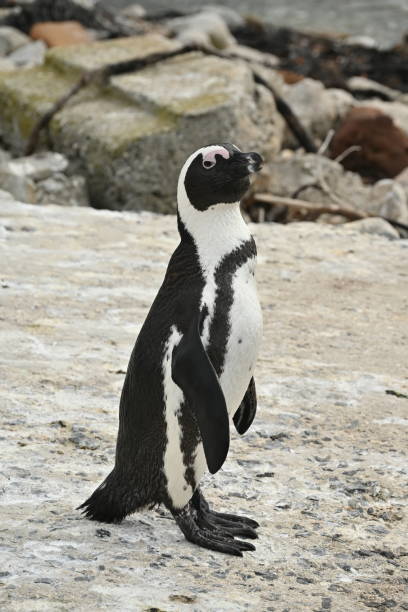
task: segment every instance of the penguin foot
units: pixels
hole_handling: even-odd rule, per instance
[[[181,510],[172,512],[177,523],[187,540],[200,546],[208,549],[237,556],[242,556],[242,551],[252,551],[256,548],[250,543],[235,539],[233,534],[227,529],[222,529],[204,518],[199,517],[197,510],[193,507],[191,502]]]
[[[258,536],[255,530],[251,527],[246,526],[245,523],[229,521],[216,517],[214,513],[209,512],[209,513],[197,511],[197,524],[209,530],[219,532],[230,537],[238,536],[251,539],[257,539]]]
[[[242,537],[246,537],[256,539],[258,536],[255,530],[259,525],[255,520],[242,516],[231,514],[215,512],[216,511],[211,510],[200,489],[197,489],[192,498],[191,503],[196,510],[199,517],[205,517],[210,523],[228,530],[233,535],[239,535]]]

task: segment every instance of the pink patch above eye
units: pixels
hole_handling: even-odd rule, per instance
[[[215,156],[217,155],[221,155],[224,159],[229,159],[230,155],[230,154],[225,148],[220,146],[221,147],[214,148],[206,153],[203,157],[203,163],[206,162],[215,163]]]

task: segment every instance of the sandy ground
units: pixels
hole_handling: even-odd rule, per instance
[[[167,512],[155,511],[133,515],[120,525],[107,526],[82,519],[75,509],[110,470],[113,461],[119,395],[132,344],[165,272],[169,256],[177,242],[175,218],[26,205],[4,200],[0,203],[1,430],[0,435],[0,609],[10,611],[64,610],[201,611],[320,611],[408,610],[407,460],[408,398],[389,393],[408,394],[407,344],[408,328],[408,243],[315,224],[253,226],[259,249],[258,280],[265,321],[264,342],[256,373],[260,409],[251,431],[241,439],[234,433],[229,457],[221,472],[205,481],[203,489],[216,508],[254,516],[261,524],[257,550],[238,559],[198,548],[186,542]]]

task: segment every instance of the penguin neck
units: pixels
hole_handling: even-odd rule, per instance
[[[236,249],[243,243],[252,237],[241,213],[239,202],[225,204],[221,203],[213,206],[204,211],[197,210],[191,204],[186,196],[178,199],[178,213],[179,229],[182,240],[192,240],[197,251],[201,267],[205,273],[214,271],[224,257]]]

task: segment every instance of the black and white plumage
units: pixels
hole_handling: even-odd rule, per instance
[[[140,332],[131,356],[121,396],[115,468],[81,507],[88,518],[108,522],[118,522],[137,509],[162,503],[170,510],[187,539],[207,548],[238,555],[244,550],[254,550],[252,544],[233,538],[238,535],[255,538],[257,523],[248,518],[212,512],[199,489],[200,480],[208,468],[213,474],[221,467],[228,453],[230,416],[241,435],[251,424],[256,412],[256,396],[253,372],[261,338],[262,320],[254,276],[256,257],[255,243],[241,214],[239,202],[249,185],[249,175],[260,169],[262,160],[258,153],[242,153],[234,144],[205,146],[191,155],[182,168],[178,183],[178,226],[181,240],[170,260],[164,280]]]

